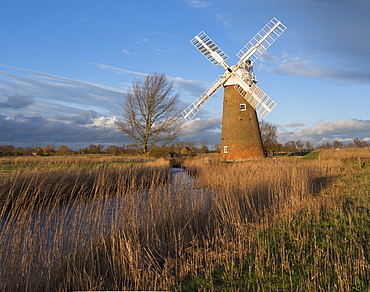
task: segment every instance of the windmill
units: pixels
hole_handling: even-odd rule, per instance
[[[264,157],[260,132],[257,117],[257,112],[263,119],[268,115],[277,104],[256,85],[257,81],[253,69],[253,64],[286,29],[284,25],[274,17],[236,54],[240,60],[233,66],[228,66],[225,62],[229,57],[202,31],[190,41],[213,65],[221,65],[225,70],[224,74],[217,79],[209,88],[181,113],[186,121],[190,121],[200,110],[214,93],[223,86],[224,90],[221,143],[221,159],[226,160],[243,160]]]

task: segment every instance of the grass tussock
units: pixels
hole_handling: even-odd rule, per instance
[[[370,240],[369,168],[346,164],[342,159],[301,160],[285,158],[229,164],[220,163],[210,156],[205,156],[187,161],[185,166],[193,178],[176,175],[170,184],[162,184],[169,170],[166,162],[124,166],[103,166],[85,170],[69,168],[64,175],[61,167],[56,173],[46,172],[42,175],[36,171],[16,172],[12,175],[30,177],[22,180],[7,177],[8,183],[1,184],[4,200],[11,191],[21,194],[25,189],[28,198],[36,198],[41,191],[55,193],[53,200],[49,200],[49,210],[23,207],[32,203],[15,200],[10,209],[3,209],[0,239],[0,290],[7,291],[131,290],[228,291],[365,291],[369,286],[369,252],[367,246]],[[54,184],[70,172],[69,187],[52,187],[46,182],[59,175]],[[58,204],[50,203],[74,191],[85,200],[67,200]],[[141,182],[135,171],[147,179]],[[92,176],[92,182],[88,184],[86,178]],[[40,178],[29,179],[40,174]]]

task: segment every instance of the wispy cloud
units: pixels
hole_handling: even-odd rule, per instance
[[[169,76],[169,79],[174,82],[173,83],[175,88],[181,90],[186,94],[191,96],[196,97],[200,96],[207,88],[207,86],[199,81],[197,80],[189,80],[179,77],[173,77]]]
[[[97,84],[67,78],[21,68],[13,68],[26,73],[26,76],[17,75],[4,72],[0,72],[0,91],[7,91],[1,96],[6,99],[0,103],[1,112],[0,119],[0,131],[1,143],[19,146],[29,146],[35,143],[42,145],[50,144],[57,145],[66,144],[77,149],[92,144],[119,144],[128,142],[117,131],[115,124],[118,119],[113,113],[120,113],[119,104],[123,97],[123,91]],[[18,91],[22,94],[10,94]]]
[[[0,71],[0,107],[2,111],[0,117],[0,131],[1,143],[23,146],[31,145],[36,142],[43,145],[50,144],[58,145],[63,144],[71,145],[76,148],[97,143],[118,145],[131,142],[118,133],[115,125],[123,111],[118,105],[124,100],[125,90],[94,83],[64,77],[22,68],[4,66],[19,73],[15,74]],[[207,140],[211,144],[218,144],[220,137],[221,118],[203,118],[208,112],[204,109],[197,120],[184,124],[184,135],[180,138],[184,141],[193,141],[199,137],[203,140]],[[188,80],[178,77],[167,76],[169,80],[173,82],[174,89],[180,91],[182,97],[190,96],[188,103],[181,101],[179,108],[184,108],[205,90],[207,86],[200,81]],[[143,77],[148,74],[98,63],[88,63],[91,65],[114,74]]]
[[[68,43],[57,40],[53,40],[52,42],[53,42],[64,47],[73,48],[74,48],[74,46]]]
[[[288,124],[282,126],[282,127],[287,128],[292,128],[303,127],[306,125],[303,123],[299,122],[296,122]]]
[[[147,30],[142,30],[140,34],[138,36],[138,40],[135,42],[138,44],[145,43],[143,42],[148,42],[154,39],[161,39],[173,37],[173,35],[162,31],[158,31],[151,29],[145,29]]]
[[[149,74],[147,73],[145,73],[134,71],[129,70],[112,66],[103,64],[95,63],[88,63],[90,64],[101,69],[107,70],[112,72],[116,74],[130,74],[140,76],[145,76]]]
[[[168,37],[172,37],[173,35],[160,31],[153,31],[149,34],[152,35],[160,35]]]
[[[18,75],[0,71],[0,94],[27,96],[37,97],[38,100],[52,101],[60,103],[69,104],[82,109],[93,108],[98,111],[102,112],[112,111],[115,105],[120,102],[125,91],[121,89],[94,83],[67,78],[50,74],[22,68],[9,67],[29,74],[23,75]]]
[[[193,8],[207,8],[210,4],[208,2],[200,0],[184,0],[184,2],[186,5],[186,7]]]
[[[185,79],[181,77],[167,76],[168,79],[173,82],[174,88],[180,90],[185,94],[197,97],[203,93],[207,89],[207,85],[197,80]],[[101,69],[110,71],[116,74],[122,75],[127,74],[139,76],[144,77],[150,73],[146,73],[135,71],[133,71],[108,65],[96,63],[88,63]]]
[[[219,13],[215,15],[216,19],[216,21],[222,23],[224,27],[228,27],[226,28],[232,27],[232,23],[229,15],[227,14]]]
[[[126,49],[122,49],[121,52],[126,55],[138,55],[138,54],[130,52],[130,51]]]
[[[319,56],[315,55],[311,56],[292,56],[284,52],[280,57],[270,55],[266,51],[261,58],[262,63],[259,64],[259,69],[267,71],[273,74],[292,76],[296,76],[310,78],[337,81],[347,84],[370,84],[370,71],[368,67],[362,67],[356,68],[340,64],[328,66],[321,65],[319,61]]]
[[[138,36],[138,40],[135,42],[138,44],[145,43],[143,42],[147,42],[150,40],[147,38],[142,36]]]
[[[159,55],[163,55],[166,54],[171,53],[177,50],[177,48],[171,48],[167,49],[161,48],[155,48],[157,49],[153,49],[155,53]]]

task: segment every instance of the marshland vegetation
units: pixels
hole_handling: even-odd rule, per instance
[[[229,291],[366,291],[370,284],[370,254],[368,248],[370,241],[370,174],[370,149],[323,150],[307,159],[285,157],[235,163],[219,163],[217,156],[207,155],[188,159],[182,164],[195,180],[179,175],[171,178],[171,167],[167,160],[124,159],[120,157],[57,157],[1,158],[0,175],[1,224],[0,229],[0,291],[132,290]]]

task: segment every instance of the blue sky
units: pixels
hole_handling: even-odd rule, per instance
[[[370,11],[370,2],[366,0],[272,0],[249,1],[243,0],[160,0],[156,1],[94,0],[35,1],[3,0],[0,12],[0,143],[18,146],[45,145],[52,144],[56,146],[65,144],[75,149],[93,144],[120,145],[131,143],[116,130],[115,123],[121,119],[121,104],[133,80],[154,72],[166,74],[182,97],[180,107],[185,108],[203,92],[223,71],[222,67],[214,66],[188,42],[201,31],[205,31],[230,58],[227,63],[233,66],[238,60],[235,54],[274,16],[289,28],[283,34],[254,65],[259,87],[263,90],[278,104],[265,120],[278,125],[279,143],[294,140],[309,141],[317,145],[335,140],[346,142],[358,138],[370,141]],[[220,139],[222,104],[222,89],[201,110],[194,120],[183,124],[183,133],[179,140],[198,143],[205,139],[211,145],[218,144]]]

